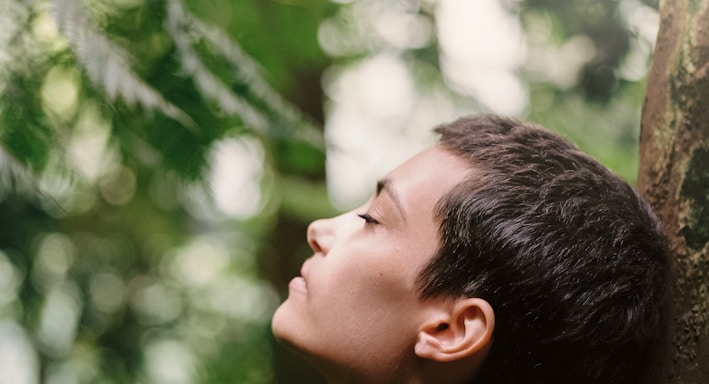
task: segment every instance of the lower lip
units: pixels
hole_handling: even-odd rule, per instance
[[[289,288],[296,291],[305,292],[307,291],[307,285],[305,279],[299,276],[294,278],[289,282]]]

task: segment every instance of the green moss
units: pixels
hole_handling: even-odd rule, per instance
[[[706,166],[709,162],[709,148],[700,148],[695,150],[689,163],[683,184],[681,188],[681,196],[693,202],[689,214],[687,227],[683,228],[681,232],[688,247],[695,250],[701,250],[709,240],[709,170]]]

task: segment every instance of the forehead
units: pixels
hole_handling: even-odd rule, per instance
[[[392,187],[401,198],[405,211],[412,213],[417,211],[432,212],[435,204],[450,190],[469,176],[472,168],[463,160],[449,152],[440,146],[435,146],[420,153],[411,158],[389,173],[386,178],[391,183]]]

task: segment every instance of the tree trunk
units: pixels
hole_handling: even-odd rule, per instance
[[[660,0],[660,27],[648,81],[648,88],[641,121],[639,187],[662,221],[671,240],[672,258],[670,266],[666,307],[667,328],[655,374],[651,376],[650,383],[709,384],[709,128],[709,0]]]

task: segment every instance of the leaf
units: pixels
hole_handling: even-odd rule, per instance
[[[139,105],[148,111],[157,110],[180,123],[184,127],[194,130],[198,125],[182,110],[167,100],[158,92],[139,77],[131,68],[129,64],[129,54],[115,44],[104,34],[98,31],[86,14],[85,9],[74,0],[54,0],[56,20],[61,32],[66,36],[79,61],[86,70],[91,81],[97,86],[104,89],[109,100],[114,101],[121,97],[128,106]]]
[[[306,142],[318,148],[325,148],[321,132],[264,80],[255,61],[243,51],[239,44],[220,30],[204,23],[186,9],[180,0],[169,0],[165,27],[175,43],[183,70],[190,75],[203,96],[217,104],[227,115],[240,117],[248,128],[260,134],[279,137],[285,137]],[[211,52],[218,59],[226,60],[232,78],[222,79],[210,68],[206,65],[203,56],[208,56]],[[201,50],[196,49],[201,44],[205,44],[205,48]]]

